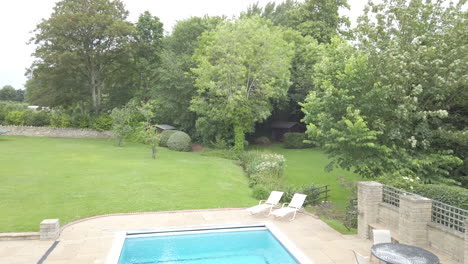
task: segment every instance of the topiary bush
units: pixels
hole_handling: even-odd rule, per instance
[[[435,200],[457,207],[468,210],[468,190],[463,188],[458,187],[439,184],[419,184],[414,187],[413,192],[425,197]]]
[[[293,133],[289,132],[284,134],[284,148],[291,149],[301,149],[311,147],[311,144],[305,143],[304,142],[304,141],[306,138],[304,133]]]
[[[191,149],[191,139],[189,135],[181,131],[177,131],[170,136],[167,142],[167,145],[169,149],[176,151],[190,151]]]
[[[164,147],[168,147],[167,144],[167,142],[172,135],[177,132],[179,131],[177,130],[164,130],[163,132],[162,130],[160,137],[160,141],[159,146]]]

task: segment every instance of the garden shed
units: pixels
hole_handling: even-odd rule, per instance
[[[176,130],[176,128],[170,125],[164,124],[160,124],[162,125],[156,125],[156,132],[159,133],[160,133],[166,130]]]
[[[302,124],[298,122],[280,121],[273,121],[271,125],[272,135],[272,139],[276,141],[282,141],[285,133],[292,132],[296,132],[300,133],[305,132],[305,126]]]

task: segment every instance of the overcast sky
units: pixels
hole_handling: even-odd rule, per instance
[[[0,88],[6,85],[11,85],[17,89],[23,88],[26,78],[24,75],[25,69],[29,67],[33,60],[31,54],[34,50],[34,46],[25,44],[32,36],[31,32],[42,19],[46,19],[50,17],[53,8],[57,0],[2,0],[0,3],[0,34],[3,38],[0,42]],[[170,31],[176,22],[192,16],[215,15],[225,15],[230,18],[236,16],[250,5],[257,2],[262,6],[268,2],[273,1],[279,3],[284,0],[123,0],[127,9],[130,13],[129,20],[135,22],[140,14],[146,10],[150,11],[152,15],[159,17],[163,23],[166,31]],[[366,0],[347,0],[351,6],[351,11],[343,11],[353,22],[360,13],[361,14]]]

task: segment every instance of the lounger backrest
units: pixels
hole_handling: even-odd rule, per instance
[[[356,263],[359,264],[367,264],[369,262],[368,258],[367,258],[364,256],[353,250],[356,260]]]
[[[303,205],[305,201],[307,195],[295,193],[289,205],[289,207],[296,208],[296,209],[300,209]]]
[[[267,201],[266,202],[267,204],[271,204],[274,205],[278,204],[281,199],[283,192],[276,191],[272,191]]]

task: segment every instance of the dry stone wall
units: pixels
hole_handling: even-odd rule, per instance
[[[6,130],[11,132],[1,135],[4,136],[20,136],[43,137],[70,138],[114,138],[113,132],[109,131],[104,131],[102,132],[92,129],[62,128],[48,127],[19,126],[0,126],[0,130]]]

